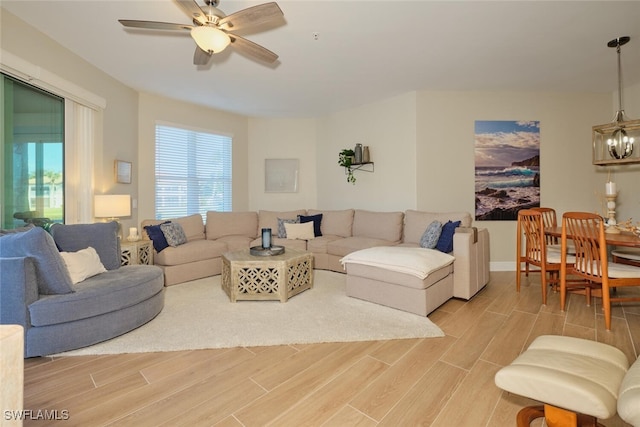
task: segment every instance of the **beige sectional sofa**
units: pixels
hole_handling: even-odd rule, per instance
[[[465,212],[448,212],[435,213],[412,210],[404,212],[376,212],[358,209],[330,210],[309,209],[280,212],[263,210],[256,212],[208,212],[205,224],[200,215],[196,214],[171,220],[180,223],[185,231],[188,242],[175,247],[169,247],[154,255],[154,263],[164,269],[166,286],[221,273],[221,257],[224,252],[261,245],[260,229],[271,228],[273,232],[273,244],[307,250],[314,254],[314,268],[344,273],[345,269],[340,261],[344,256],[358,250],[378,246],[419,247],[420,238],[431,221],[461,221],[461,226],[456,229],[452,254],[455,258],[453,264],[433,275],[431,281],[440,276],[447,281],[438,284],[447,290],[440,299],[451,296],[468,299],[477,293],[489,281],[489,238],[487,230],[473,227],[470,214]],[[322,235],[309,240],[282,239],[277,237],[278,219],[296,219],[298,215],[312,216],[322,214],[321,229]],[[157,220],[144,220],[141,226],[156,225],[164,222]],[[143,238],[148,239],[147,233],[143,231]]]

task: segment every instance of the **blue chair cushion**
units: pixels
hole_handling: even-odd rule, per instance
[[[54,224],[51,228],[51,232],[56,244],[61,251],[70,252],[75,252],[92,246],[97,252],[101,262],[107,270],[114,270],[119,268],[121,264],[120,249],[120,241],[118,237],[118,232],[119,226],[117,222],[111,221],[112,222],[87,224]]]
[[[62,258],[51,235],[38,226],[26,231],[4,235],[0,237],[0,257],[30,257],[34,259],[39,294],[47,295],[66,294],[74,292],[70,276]]]

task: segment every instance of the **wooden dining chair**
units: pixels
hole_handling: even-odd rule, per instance
[[[538,267],[541,275],[541,280],[542,302],[546,306],[547,298],[547,290],[549,285],[554,285],[559,283],[559,277],[561,262],[560,251],[547,251],[547,239],[544,232],[543,213],[539,211],[531,209],[525,209],[518,212],[518,234],[517,238],[518,258],[527,264]],[[520,292],[522,271],[519,266],[516,279],[517,292]],[[521,238],[524,236],[524,255],[521,255],[522,246]],[[571,257],[570,259],[564,262],[571,262]]]
[[[518,261],[517,270],[518,278],[524,272],[525,276],[528,277],[530,273],[540,273],[540,269],[531,269],[531,264],[527,261],[526,252],[526,247],[523,254],[521,245],[522,241],[517,239],[517,251],[516,258]],[[542,213],[543,223],[544,227],[557,226],[555,211],[551,208],[540,208],[530,208]],[[559,251],[559,242],[557,237],[547,236],[549,237],[545,237],[549,245],[549,243],[557,245]],[[518,221],[517,228],[518,238],[522,239],[523,231],[519,222]],[[547,225],[548,222],[551,225]],[[526,238],[525,243],[526,245]]]
[[[543,226],[546,228],[554,228],[558,226],[556,213],[555,209],[547,207],[538,207],[530,209],[540,212],[542,214]],[[560,249],[560,242],[558,237],[549,235],[545,235],[545,240],[548,246],[552,246],[556,245],[559,251]]]
[[[592,286],[599,286],[604,310],[606,330],[611,330],[611,303],[625,301],[640,301],[640,296],[622,296],[617,293],[612,295],[611,290],[615,288],[634,286],[640,286],[640,267],[632,266],[608,261],[607,247],[604,229],[604,220],[599,215],[583,212],[568,212],[563,215],[561,245],[565,245],[568,238],[573,240],[576,252],[573,264],[567,265],[561,264],[560,280],[561,284],[561,310],[565,310],[567,289],[567,274],[575,275],[584,279],[589,285],[586,289]],[[568,257],[565,252],[561,250],[562,258]]]

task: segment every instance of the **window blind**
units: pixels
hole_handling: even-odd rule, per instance
[[[156,125],[155,182],[155,219],[166,219],[199,213],[206,221],[206,212],[210,210],[219,211],[232,211],[232,137],[162,125]]]

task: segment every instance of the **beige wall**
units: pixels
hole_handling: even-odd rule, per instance
[[[140,189],[138,203],[139,222],[145,219],[155,218],[155,182],[154,178],[155,134],[155,126],[157,122],[180,125],[197,129],[230,135],[233,139],[232,161],[233,187],[233,210],[239,211],[248,210],[248,121],[247,117],[225,112],[146,93],[140,93],[139,98],[138,146],[139,160]]]
[[[249,184],[249,210],[291,210],[312,208],[316,206],[317,173],[315,160],[316,156],[316,119],[271,119],[251,118],[249,122],[249,166],[248,170]],[[265,193],[265,159],[299,159],[299,167],[298,191],[294,193]]]
[[[341,209],[353,207],[364,209],[386,211],[401,211],[416,207],[416,92],[410,92],[393,98],[336,113],[318,120],[318,144],[316,149],[318,178],[318,207],[328,209]],[[370,147],[371,159],[374,163],[374,172],[355,171],[356,184],[347,183],[344,169],[338,166],[338,154],[342,149],[354,147],[357,142]]]
[[[442,92],[421,92],[418,96],[418,136],[417,141],[419,162],[418,175],[418,209],[464,210],[474,213],[474,125],[476,120],[539,120],[541,143],[541,204],[555,208],[559,215],[568,210],[595,211],[598,207],[598,200],[594,193],[600,186],[591,158],[591,126],[598,123],[610,114],[611,94]],[[515,221],[481,221],[476,224],[489,229],[491,241],[492,268],[514,269],[515,256]]]

